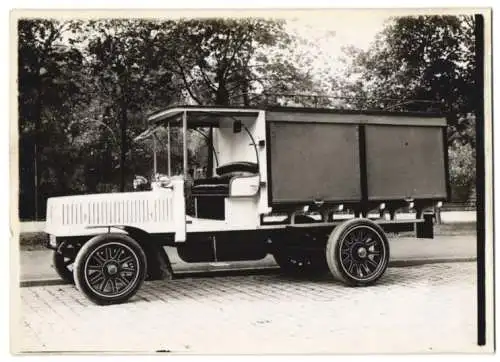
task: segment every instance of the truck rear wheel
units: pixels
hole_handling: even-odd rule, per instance
[[[135,294],[145,279],[146,271],[146,256],[140,245],[127,235],[119,234],[103,234],[93,238],[83,245],[75,259],[74,277],[77,288],[89,299],[97,304],[111,304],[124,302]]]
[[[344,283],[351,286],[367,286],[376,282],[386,271],[390,257],[389,244],[385,234],[379,225],[367,219],[352,219],[343,223],[334,229],[328,240],[326,250],[326,257],[329,268],[334,277]]]

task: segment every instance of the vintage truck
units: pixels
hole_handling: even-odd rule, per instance
[[[433,211],[449,196],[446,136],[446,119],[440,114],[354,111],[309,108],[275,107],[260,109],[223,107],[179,106],[161,110],[148,117],[149,128],[138,138],[150,137],[162,127],[179,127],[183,146],[182,173],[171,176],[169,155],[169,175],[152,179],[150,190],[49,198],[47,206],[46,231],[50,236],[48,247],[54,250],[54,266],[62,278],[75,284],[86,297],[98,304],[120,303],[132,297],[146,278],[160,278],[172,271],[164,246],[174,246],[184,262],[221,262],[262,259],[271,253],[284,272],[311,275],[330,271],[333,278],[351,286],[370,286],[383,275],[388,265],[390,254],[386,233],[413,231],[418,238],[433,238]],[[208,145],[213,158],[209,176],[186,183],[189,173],[187,143],[190,129],[211,129]],[[399,218],[398,210],[412,210],[412,218]],[[186,194],[194,206],[187,213]]]

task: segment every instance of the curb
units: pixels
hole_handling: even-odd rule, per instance
[[[389,267],[404,267],[424,265],[428,264],[447,263],[471,262],[477,261],[477,257],[451,257],[449,258],[423,259],[417,258],[410,258],[406,259],[394,260],[389,262]]]
[[[71,284],[60,279],[41,279],[39,280],[30,280],[20,281],[19,285],[20,285],[21,288],[26,287],[48,286],[62,285],[69,284]]]
[[[179,272],[174,275],[172,279],[197,278],[214,277],[233,276],[252,275],[273,274],[279,272],[279,267],[271,266],[267,267],[249,268],[230,270],[232,269],[208,271]],[[477,257],[452,257],[448,258],[442,258],[432,259],[416,258],[400,259],[389,261],[389,267],[405,267],[418,266],[430,264],[445,263],[473,262],[477,261]],[[60,279],[40,279],[38,280],[27,280],[19,282],[21,287],[53,286],[71,284]]]

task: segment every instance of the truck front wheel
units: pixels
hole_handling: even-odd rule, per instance
[[[146,256],[140,245],[127,235],[119,234],[103,234],[93,238],[83,245],[76,258],[74,269],[74,277],[77,288],[89,299],[97,304],[111,304],[124,302],[133,296],[140,287],[145,278],[146,272]]]
[[[326,257],[329,269],[335,278],[348,285],[353,286],[365,286],[373,284],[383,275],[387,268],[390,256],[388,239],[379,225],[367,219],[351,219],[336,227],[328,239],[326,250]]]

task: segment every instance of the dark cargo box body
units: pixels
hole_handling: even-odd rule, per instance
[[[443,131],[440,127],[420,126],[383,126],[379,125],[375,126],[369,125],[366,129],[366,161],[369,199],[398,199],[402,198],[425,199],[439,199],[446,198],[446,184],[445,159],[443,143]]]
[[[268,160],[269,198],[271,206],[291,204],[305,204],[317,201],[330,203],[417,199],[447,200],[447,150],[445,145],[446,121],[443,117],[397,113],[391,114],[369,114],[349,112],[279,110],[266,112],[268,131]]]

